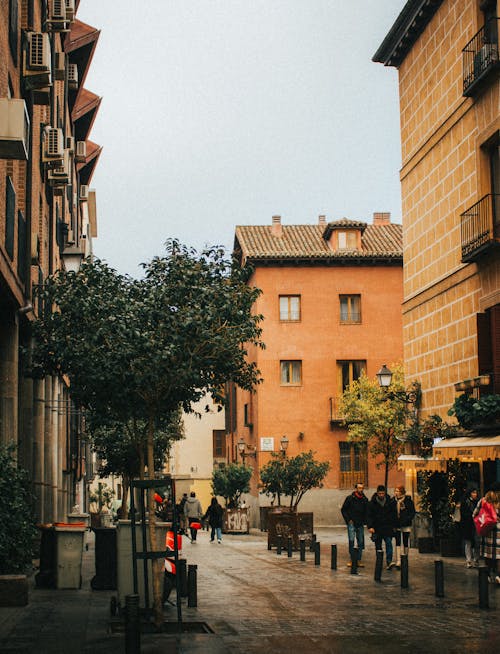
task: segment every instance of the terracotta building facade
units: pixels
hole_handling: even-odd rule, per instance
[[[283,225],[279,216],[274,216],[270,226],[237,226],[235,236],[235,251],[242,265],[250,262],[255,269],[249,283],[263,290],[254,310],[264,316],[262,338],[266,347],[249,352],[261,372],[263,380],[254,394],[235,389],[227,404],[227,460],[242,461],[237,444],[242,438],[245,443],[245,463],[253,466],[252,492],[254,506],[269,504],[269,499],[258,493],[259,469],[269,461],[272,452],[280,452],[282,436],[288,439],[287,457],[313,450],[317,459],[330,461],[331,466],[324,488],[307,493],[300,506],[304,510],[313,510],[318,525],[340,523],[340,504],[358,479],[371,488],[383,482],[383,471],[359,449],[349,442],[338,411],[338,400],[344,388],[363,371],[373,378],[383,363],[402,361],[402,258],[401,225],[391,223],[389,213],[374,214],[373,224],[345,219],[329,223],[322,215],[316,225]],[[389,484],[395,483],[402,478],[394,469],[390,474]]]
[[[73,406],[67,385],[61,378],[32,379],[26,373],[21,352],[31,346],[30,322],[44,309],[34,293],[34,288],[59,269],[76,264],[92,252],[92,239],[97,236],[95,193],[89,185],[102,148],[88,139],[101,99],[83,87],[100,31],[77,20],[78,1],[48,2],[40,0],[5,0],[0,3],[0,442],[17,445],[19,463],[31,473],[36,497],[36,517],[41,523],[64,519],[72,504],[79,503],[84,508],[88,453],[80,416]]]
[[[472,386],[475,394],[500,393],[500,155],[499,8],[497,0],[409,0],[375,55],[373,60],[397,68],[399,72],[402,154],[401,183],[403,208],[404,264],[403,341],[407,377],[422,383],[423,415],[440,414],[444,419],[458,392]],[[490,433],[494,450],[484,471],[489,483],[499,478],[500,441]],[[481,462],[485,452],[473,445],[465,456],[466,460]]]

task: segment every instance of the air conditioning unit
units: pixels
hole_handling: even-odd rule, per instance
[[[69,24],[67,19],[66,4],[65,0],[49,0],[48,15],[47,23],[50,31],[57,32],[61,32],[68,31],[69,27]]]
[[[68,88],[74,90],[78,89],[78,69],[77,64],[72,63],[68,65]]]
[[[73,154],[75,149],[75,139],[73,136],[69,136],[67,137],[66,138],[66,147],[70,152],[70,154]]]
[[[51,62],[51,51],[49,35],[41,32],[26,32],[27,44],[24,52],[23,65],[23,82],[26,91],[47,87],[52,85]]]
[[[75,160],[76,162],[80,163],[84,163],[86,159],[86,141],[77,141],[76,143]]]
[[[75,16],[75,0],[65,0],[66,13],[66,17],[68,21],[72,22],[74,20]]]
[[[58,166],[63,162],[65,150],[64,147],[64,138],[62,129],[58,128],[46,127],[44,131],[44,146],[42,156],[42,162]]]
[[[80,185],[79,190],[79,198],[80,202],[87,202],[88,200],[89,193],[89,189],[88,185]]]
[[[55,52],[55,60],[54,79],[61,81],[63,81],[65,77],[65,64],[66,56],[64,52]]]
[[[69,150],[65,149],[64,152],[62,166],[49,169],[47,178],[50,185],[54,187],[59,187],[67,185],[69,183],[70,175],[70,159]]]
[[[25,102],[23,99],[6,98],[0,98],[0,158],[7,159],[28,160],[29,136],[29,132],[30,124]]]

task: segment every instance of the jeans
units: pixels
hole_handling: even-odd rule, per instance
[[[470,563],[473,561],[477,563],[479,559],[479,553],[480,549],[479,544],[479,539],[472,540],[464,540],[466,562]]]
[[[347,524],[348,531],[349,549],[350,556],[354,548],[355,540],[358,548],[358,560],[361,560],[362,554],[364,547],[364,525],[356,526],[353,524]]]
[[[393,556],[393,552],[392,537],[390,536],[383,536],[375,533],[374,535],[375,549],[382,551],[382,540],[385,544],[386,554],[386,562],[388,566],[392,561]]]
[[[221,540],[222,538],[222,532],[221,527],[216,527],[212,526],[211,529],[211,541],[213,541],[215,536],[216,534],[217,536],[217,540]]]

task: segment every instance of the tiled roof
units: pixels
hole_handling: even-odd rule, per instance
[[[323,261],[329,264],[352,262],[385,261],[389,260],[402,263],[402,226],[398,224],[374,225],[367,225],[362,234],[362,251],[333,250],[322,236],[329,225],[317,225],[281,225],[281,236],[273,235],[273,227],[269,225],[237,226],[235,234],[235,252],[240,253],[243,261],[264,262],[291,260],[299,260],[303,263]]]

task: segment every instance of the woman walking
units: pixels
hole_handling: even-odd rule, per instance
[[[464,548],[467,568],[478,567],[479,563],[479,540],[473,520],[473,514],[478,503],[478,490],[475,488],[471,488],[461,501],[460,508],[460,528],[464,544]]]
[[[497,566],[498,558],[500,555],[500,516],[499,512],[500,506],[500,499],[498,493],[494,491],[488,491],[484,497],[478,504],[474,512],[474,516],[478,515],[482,505],[486,502],[492,505],[497,515],[497,523],[486,535],[482,537],[481,546],[481,553],[485,560],[485,563],[488,569],[490,582],[500,585],[500,575]]]
[[[395,532],[396,554],[396,568],[400,570],[401,562],[401,544],[403,544],[403,554],[408,555],[411,526],[416,512],[413,500],[409,495],[406,495],[406,490],[403,485],[395,486],[394,497],[396,503],[397,519]]]
[[[209,524],[211,528],[211,537],[210,542],[214,542],[215,535],[217,535],[217,542],[220,544],[222,541],[222,526],[223,510],[221,506],[215,497],[213,497],[209,506],[204,516],[204,519],[208,519]]]

